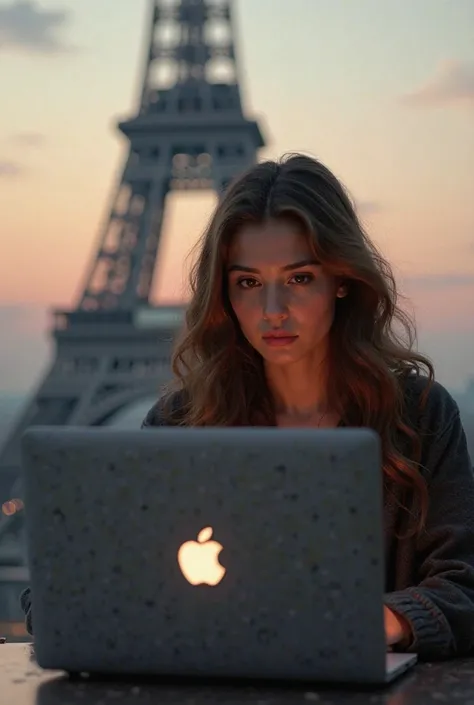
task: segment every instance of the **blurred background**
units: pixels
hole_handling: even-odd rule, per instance
[[[474,437],[474,203],[474,3],[470,0],[357,0],[235,0],[237,44],[246,113],[261,119],[268,142],[259,157],[276,157],[287,151],[302,150],[322,159],[348,185],[370,234],[392,261],[409,308],[415,312],[419,330],[419,348],[434,360],[439,380],[451,390],[461,407],[470,438]],[[69,308],[77,299],[86,265],[95,249],[98,228],[105,218],[110,189],[128,144],[115,128],[116,119],[135,111],[146,40],[147,0],[0,0],[0,335],[0,442],[51,358],[51,344],[46,332],[46,315],[50,306]],[[201,232],[215,202],[212,191],[201,193],[174,193],[169,196],[153,300],[159,303],[182,301],[185,296],[186,254]],[[121,413],[114,423],[137,423],[149,401]]]

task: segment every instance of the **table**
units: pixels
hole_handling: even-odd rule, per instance
[[[418,664],[414,670],[402,677],[389,687],[378,689],[333,688],[305,686],[238,684],[203,682],[181,682],[166,680],[94,680],[71,680],[64,673],[53,671],[44,671],[36,665],[32,644],[0,644],[0,705],[154,705],[158,703],[168,705],[214,705],[290,705],[294,703],[328,705],[429,705],[441,703],[449,705],[474,705],[474,658],[446,662]]]

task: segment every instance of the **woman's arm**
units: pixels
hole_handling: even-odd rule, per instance
[[[21,607],[25,614],[25,621],[27,630],[30,635],[34,634],[33,633],[32,622],[32,609],[31,592],[31,588],[27,587],[20,595],[20,601]]]
[[[457,407],[445,391],[444,422],[433,426],[433,433],[425,438],[427,452],[423,462],[428,474],[429,504],[426,527],[417,540],[416,547],[419,581],[415,586],[386,595],[385,602],[386,606],[407,621],[411,628],[412,638],[409,649],[427,658],[448,658],[456,655],[467,654],[474,650],[474,475],[464,432]]]

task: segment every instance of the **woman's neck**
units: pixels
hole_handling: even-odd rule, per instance
[[[275,402],[276,415],[283,415],[303,419],[328,412],[327,403],[325,365],[321,361],[307,360],[301,360],[290,365],[265,365],[267,381]]]

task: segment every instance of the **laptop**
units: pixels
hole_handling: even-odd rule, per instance
[[[36,658],[41,667],[75,673],[221,677],[301,681],[378,684],[389,682],[416,662],[416,654],[386,653],[383,614],[384,575],[381,456],[377,434],[365,429],[165,428],[126,431],[110,428],[37,427],[27,430],[22,440],[26,538],[33,600],[33,622]]]

